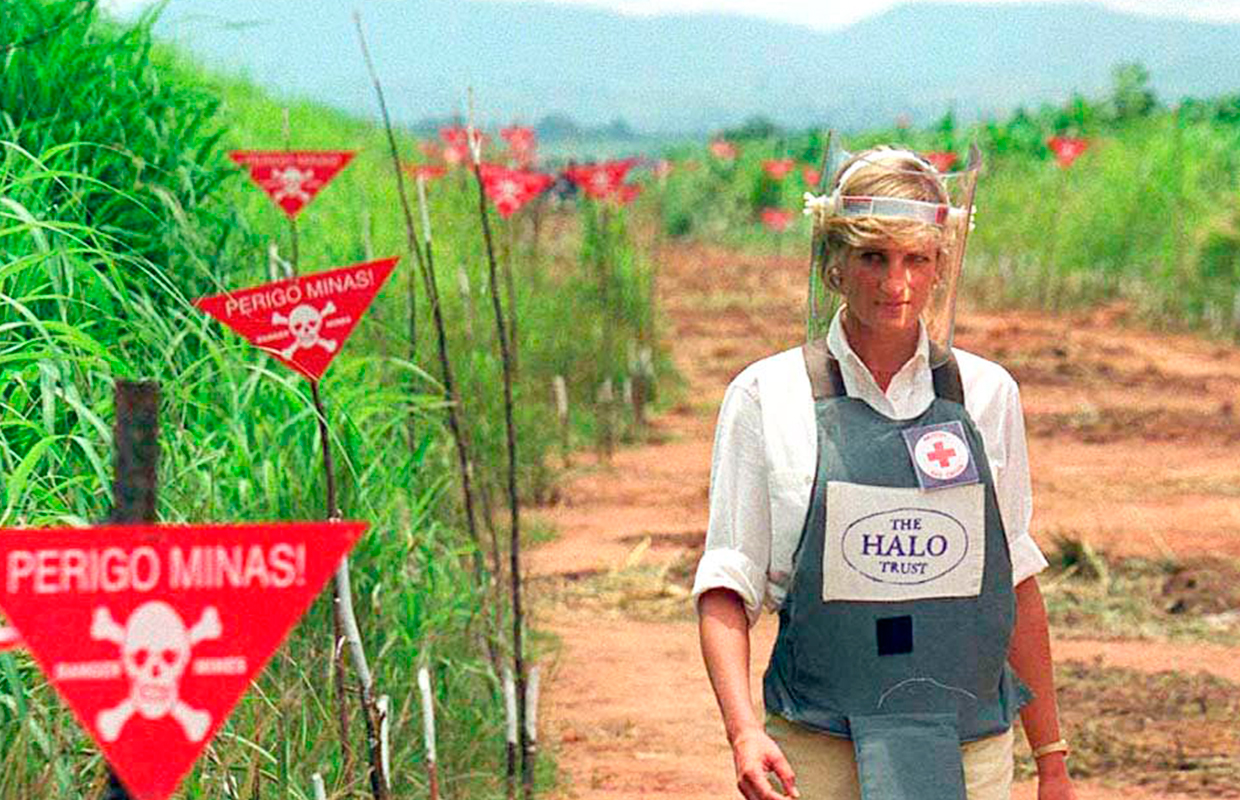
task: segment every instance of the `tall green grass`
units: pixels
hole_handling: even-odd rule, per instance
[[[164,522],[322,518],[324,490],[316,418],[305,382],[192,308],[192,297],[269,280],[268,246],[288,255],[287,229],[281,213],[226,162],[225,148],[281,148],[287,107],[293,147],[358,149],[358,157],[299,218],[303,273],[404,252],[404,237],[382,131],[324,108],[271,99],[239,80],[211,78],[173,54],[151,46],[148,19],[131,28],[112,27],[75,2],[7,3],[0,47],[55,27],[55,33],[5,55],[0,84],[0,526],[82,525],[103,519],[110,510],[112,391],[117,378],[155,379],[162,387],[159,515]],[[471,575],[472,548],[462,530],[459,493],[425,299],[420,297],[418,357],[410,361],[404,289],[414,266],[405,258],[321,384],[337,457],[341,508],[372,526],[353,554],[357,612],[378,690],[392,695],[392,778],[396,798],[424,795],[420,713],[413,688],[416,666],[431,665],[439,708],[439,767],[447,796],[497,797],[503,794],[503,705],[483,647],[485,602]],[[593,376],[622,373],[638,326],[619,326],[614,356],[600,353],[595,335],[609,309],[595,303],[577,219],[561,213],[550,220],[536,257],[525,220],[496,221],[516,276],[521,356],[517,412],[521,490],[528,500],[546,493],[556,477],[547,455],[558,441],[550,379],[568,377],[576,432],[593,435]],[[323,772],[331,798],[369,796],[362,777],[362,726],[354,704],[352,727],[356,764],[341,763],[331,699],[330,608],[320,601],[300,624],[184,783],[185,797],[308,796],[311,772]],[[480,479],[501,486],[503,435],[499,365],[473,186],[456,173],[430,187],[437,264],[455,364]],[[0,655],[0,798],[95,797],[102,774],[100,759],[25,655]],[[624,283],[625,315],[637,319],[649,305],[646,283]],[[406,441],[406,414],[415,414],[418,441]],[[535,660],[549,646],[535,637]],[[505,518],[493,520],[503,540]]]

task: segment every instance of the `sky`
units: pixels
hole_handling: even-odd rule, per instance
[[[504,0],[510,2],[551,2],[567,6],[587,6],[638,15],[705,12],[730,13],[807,26],[821,30],[839,28],[884,11],[896,5],[945,1],[941,0],[778,0],[774,3],[769,0]],[[1116,11],[1215,22],[1240,23],[1240,0],[1107,0],[1084,0]],[[150,4],[152,0],[103,0],[102,5],[122,13]],[[972,4],[1017,4],[1031,0],[946,0]]]

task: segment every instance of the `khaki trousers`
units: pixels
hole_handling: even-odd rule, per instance
[[[768,734],[780,747],[795,773],[797,787],[803,800],[861,800],[853,741],[815,731],[777,716],[768,714],[765,727]],[[961,745],[968,800],[1010,800],[1014,765],[1013,758],[1013,732],[1011,728],[1005,733]]]

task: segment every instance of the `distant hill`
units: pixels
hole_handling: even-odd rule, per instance
[[[373,115],[375,105],[356,42],[350,10],[359,7],[394,115],[405,124],[460,112],[467,86],[474,86],[482,125],[537,120],[560,113],[582,127],[600,127],[621,118],[640,132],[699,132],[735,124],[756,114],[793,127],[824,123],[847,129],[888,124],[900,113],[923,123],[953,106],[961,119],[1008,112],[1017,106],[1060,101],[1076,90],[1096,97],[1108,91],[1112,66],[1132,59],[1144,63],[1161,100],[1240,92],[1240,26],[1157,19],[1121,14],[1091,5],[906,5],[831,33],[739,16],[711,15],[632,17],[605,11],[553,5],[446,0],[360,0],[349,5],[312,0],[170,0],[156,31],[183,44],[211,68],[237,72],[278,91],[323,100],[358,114]]]

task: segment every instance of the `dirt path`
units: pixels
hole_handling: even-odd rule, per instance
[[[729,750],[699,655],[696,628],[683,588],[705,532],[710,453],[716,411],[727,383],[743,366],[764,355],[796,345],[802,332],[802,260],[744,256],[698,246],[679,246],[666,252],[660,286],[676,364],[688,383],[685,401],[653,422],[653,444],[617,453],[609,469],[584,458],[557,505],[537,512],[560,531],[558,538],[529,552],[539,626],[560,636],[562,647],[544,686],[543,739],[557,755],[566,779],[559,796],[567,798],[714,800],[736,797]],[[1020,382],[1028,422],[1036,502],[1035,535],[1046,550],[1053,534],[1073,535],[1114,553],[1159,556],[1240,555],[1240,349],[1124,329],[1114,308],[1088,317],[1054,318],[1036,314],[962,314],[956,344],[1006,364]],[[1109,641],[1055,641],[1057,658],[1149,672],[1190,667],[1240,682],[1240,649],[1196,644],[1157,644],[1120,639],[1110,630],[1098,632]],[[1139,800],[1175,796],[1144,786],[1083,781],[1079,785],[1081,800]],[[760,698],[760,673],[774,636],[775,620],[767,615],[754,631],[753,687]],[[1016,798],[1035,798],[1033,783],[1018,783]]]

